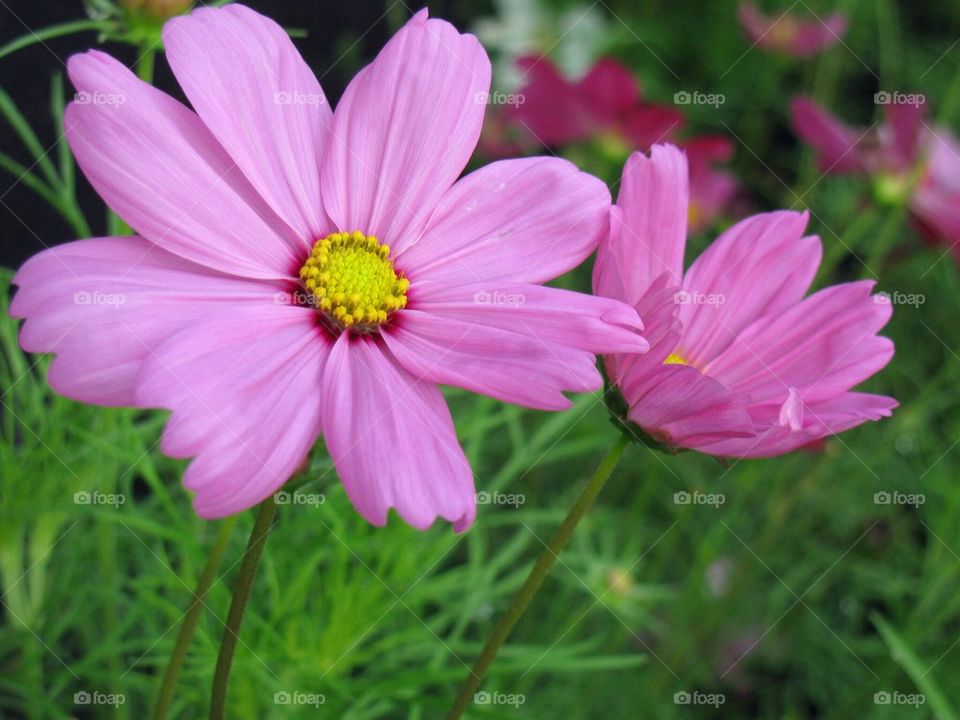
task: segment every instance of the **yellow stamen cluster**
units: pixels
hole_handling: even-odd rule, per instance
[[[676,354],[672,353],[663,361],[663,364],[677,364],[688,365],[688,363],[680,356]]]
[[[341,328],[372,326],[385,322],[391,313],[406,306],[409,280],[398,275],[389,257],[390,247],[379,242],[377,238],[357,231],[350,233],[333,233],[316,242],[309,257],[298,273],[314,305]]]

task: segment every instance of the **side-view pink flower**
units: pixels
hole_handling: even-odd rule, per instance
[[[960,159],[960,142],[947,127],[933,127],[925,121],[925,104],[920,97],[900,98],[887,93],[884,107],[885,121],[874,129],[856,128],[847,125],[807,98],[797,97],[791,102],[791,119],[798,136],[816,150],[818,164],[823,172],[833,174],[855,174],[870,178],[880,201],[897,201],[913,190],[907,201],[914,217],[928,237],[945,242],[960,262]],[[915,187],[911,188],[912,174],[919,171]]]
[[[816,55],[841,41],[846,32],[848,24],[846,15],[840,12],[835,12],[821,17],[816,15],[808,8],[809,17],[803,17],[801,13],[791,10],[768,14],[762,13],[752,1],[744,0],[739,6],[739,20],[742,28],[753,43],[760,48],[798,57],[808,57]]]
[[[384,524],[392,506],[407,523],[425,529],[439,516],[463,531],[475,518],[474,482],[438,384],[450,384],[530,407],[557,410],[570,404],[562,392],[595,390],[601,385],[593,352],[642,352],[647,346],[636,311],[618,301],[540,286],[584,261],[608,230],[610,194],[602,182],[553,157],[496,162],[459,179],[478,140],[490,78],[490,62],[476,39],[420,12],[392,38],[372,64],[354,77],[334,113],[314,77],[280,26],[245,7],[232,5],[171,20],[163,30],[167,59],[194,110],[139,80],[112,57],[95,51],[70,58],[69,72],[76,89],[90,97],[123,98],[123,103],[71,103],[64,118],[68,139],[82,169],[99,193],[139,236],[88,239],[53,248],[29,260],[17,274],[12,314],[25,319],[20,340],[27,351],[56,353],[48,380],[59,393],[88,403],[172,409],[161,443],[164,453],[192,460],[184,477],[200,516],[212,518],[238,512],[270,496],[296,471],[321,433],[352,504],[373,524]]]
[[[890,398],[850,390],[885,366],[894,353],[892,341],[876,334],[891,317],[891,306],[871,294],[873,282],[856,282],[828,287],[805,298],[822,256],[818,237],[804,237],[808,214],[784,211],[750,216],[724,233],[683,272],[688,212],[688,170],[684,153],[672,146],[655,146],[650,157],[636,152],[626,163],[608,240],[600,245],[594,273],[594,290],[601,295],[626,301],[643,316],[651,349],[647,354],[613,353],[605,358],[608,376],[627,402],[629,419],[659,442],[721,456],[762,457],[784,453],[863,423],[890,415],[897,402]]]

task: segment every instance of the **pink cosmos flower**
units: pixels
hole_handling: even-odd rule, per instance
[[[674,447],[695,449],[718,456],[763,457],[789,452],[818,439],[888,415],[897,403],[891,398],[849,391],[885,366],[894,353],[891,341],[876,334],[891,316],[891,306],[871,296],[871,281],[835,285],[804,298],[821,260],[820,239],[803,236],[808,214],[784,211],[750,216],[721,235],[684,273],[683,263],[688,213],[687,163],[682,151],[669,145],[654,147],[650,158],[636,152],[627,162],[608,240],[600,246],[594,273],[594,292],[632,304],[643,316],[651,349],[647,354],[613,353],[605,358],[607,373],[629,406],[628,418],[653,438]]]
[[[811,13],[810,19],[803,19],[789,11],[773,15],[764,15],[753,2],[745,1],[739,5],[739,19],[741,26],[749,38],[760,48],[797,57],[808,57],[816,55],[841,41],[847,30],[847,17],[839,11],[821,18]]]
[[[601,385],[592,352],[645,350],[636,311],[612,300],[540,286],[586,259],[608,229],[609,194],[604,184],[556,158],[534,158],[493,163],[458,180],[478,140],[485,106],[475,98],[488,90],[491,65],[476,39],[420,12],[390,40],[375,61],[356,76],[333,113],[314,77],[280,26],[245,7],[231,4],[223,9],[202,9],[166,24],[167,58],[194,110],[138,79],[113,58],[95,51],[71,58],[68,71],[78,91],[104,102],[72,103],[65,114],[69,142],[83,170],[99,193],[140,235],[81,240],[39,253],[18,272],[12,314],[25,319],[20,340],[26,351],[56,353],[48,379],[58,392],[81,401],[112,406],[160,407],[174,411],[161,440],[164,453],[192,459],[183,482],[196,493],[195,508],[206,519],[236,513],[270,496],[298,469],[321,432],[350,499],[365,519],[382,526],[391,507],[418,529],[442,516],[462,532],[476,516],[473,478],[437,383],[454,385],[531,407],[555,410],[569,406],[563,391],[591,391]]]
[[[819,167],[826,173],[850,173],[872,178],[880,201],[894,200],[910,190],[911,174],[922,165],[922,174],[908,202],[910,209],[928,236],[946,241],[960,260],[960,174],[960,141],[945,127],[932,128],[924,120],[925,103],[890,102],[884,106],[886,121],[873,130],[853,128],[840,121],[809,99],[800,97],[793,100],[791,106],[792,121],[797,135],[817,151]]]
[[[718,218],[732,211],[741,194],[740,184],[731,172],[718,168],[719,164],[729,162],[733,154],[733,144],[729,139],[719,136],[699,136],[683,142],[681,146],[686,154],[689,167],[689,189],[688,228],[691,233],[697,233],[710,227]]]
[[[527,56],[518,61],[527,82],[517,93],[524,101],[509,112],[508,119],[526,130],[540,143],[553,147],[581,141],[597,136],[634,149],[646,149],[682,126],[684,116],[670,107],[641,102],[641,89],[629,69],[609,58],[600,59],[580,81],[570,81],[545,57]]]

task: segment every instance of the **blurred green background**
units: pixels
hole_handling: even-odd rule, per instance
[[[897,306],[886,332],[897,344],[896,358],[864,388],[900,400],[892,418],[828,440],[823,449],[771,460],[722,463],[690,452],[673,457],[633,445],[494,666],[468,718],[960,718],[960,541],[958,468],[960,357],[960,279],[954,257],[920,239],[900,206],[875,205],[866,182],[821,175],[790,129],[786,104],[794,94],[810,94],[849,122],[866,125],[880,117],[872,96],[878,89],[925,93],[932,114],[956,132],[960,127],[960,7],[955,3],[855,0],[766,3],[767,10],[810,16],[841,8],[851,21],[845,41],[816,58],[801,61],[753,49],[736,22],[736,2],[461,0],[430,8],[480,32],[501,69],[521,46],[576,65],[609,55],[629,64],[651,101],[669,104],[678,90],[725,94],[723,106],[686,106],[688,134],[719,133],[735,139],[734,167],[754,210],[809,207],[826,252],[817,286],[859,278],[875,278],[881,291],[923,295],[923,304]],[[302,493],[323,494],[324,503],[281,506],[248,609],[231,679],[228,718],[433,718],[442,716],[493,625],[616,434],[599,396],[580,396],[566,414],[527,411],[457,391],[447,393],[481,492],[520,494],[523,504],[481,504],[474,529],[460,537],[441,525],[421,534],[393,519],[386,529],[371,528],[352,510],[320,446]],[[17,323],[6,314],[11,271],[4,270],[0,337],[0,718],[147,718],[185,608],[222,523],[198,521],[179,482],[185,463],[164,458],[158,451],[162,413],[87,407],[56,396],[45,384],[46,358],[25,356],[16,346]],[[205,718],[216,655],[252,512],[242,515],[233,529],[181,678],[171,718]],[[34,78],[45,88],[43,102],[5,95],[3,131],[23,169],[34,162],[11,107],[17,101],[26,118],[46,113],[47,76]],[[60,201],[77,206],[70,158],[63,143],[51,154]],[[370,2],[362,10],[380,17],[375,35],[385,37],[411,13],[402,4]],[[585,154],[582,148],[568,150],[614,186],[622,158]],[[719,506],[677,504],[675,492],[722,493]],[[922,505],[877,504],[881,492],[922,494]],[[119,706],[77,703],[76,693],[123,694]],[[347,79],[376,52],[344,57],[338,75]],[[76,493],[121,494],[123,504],[84,504]],[[732,217],[691,240],[688,263]],[[284,704],[284,693],[323,696],[323,704]],[[56,127],[39,127],[40,153],[57,140]],[[560,282],[589,290],[589,267]],[[24,31],[6,16],[1,45]],[[344,48],[360,37],[362,28],[336,31]],[[13,54],[0,61],[1,76],[21,71]],[[62,21],[82,18],[82,8],[63,3]],[[21,174],[7,162],[0,193]],[[722,706],[682,700],[720,693]],[[883,700],[922,695],[919,707]],[[54,110],[70,93],[54,83]],[[494,85],[509,89],[505,70]],[[15,196],[43,208],[41,198]]]

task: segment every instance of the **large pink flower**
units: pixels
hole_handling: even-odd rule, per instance
[[[739,21],[747,36],[760,48],[798,57],[808,57],[816,55],[841,41],[847,30],[847,17],[842,13],[836,12],[821,18],[811,13],[809,18],[804,18],[790,11],[767,15],[762,13],[752,1],[744,0],[739,6]]]
[[[821,260],[820,239],[803,236],[808,215],[787,211],[750,216],[723,234],[683,273],[688,209],[687,162],[682,152],[673,146],[654,146],[650,158],[636,152],[626,163],[609,239],[599,247],[593,286],[598,295],[625,300],[643,315],[651,348],[647,354],[615,353],[606,356],[606,370],[629,407],[629,419],[660,442],[722,456],[755,457],[778,455],[863,423],[889,415],[897,403],[891,398],[849,391],[885,366],[894,353],[891,341],[876,334],[891,316],[891,306],[871,295],[871,281],[832,286],[804,298]]]
[[[69,141],[85,173],[99,193],[140,235],[82,240],[48,250],[28,261],[15,277],[14,316],[26,318],[20,341],[27,351],[56,353],[49,382],[64,395],[89,403],[171,409],[161,448],[173,457],[194,457],[184,476],[199,515],[212,518],[237,512],[271,496],[300,465],[321,432],[350,499],[368,521],[383,525],[392,506],[412,526],[426,529],[438,515],[463,531],[476,516],[473,478],[437,383],[451,384],[538,409],[567,408],[563,391],[591,391],[601,385],[592,352],[644,350],[637,313],[616,301],[540,286],[586,259],[608,229],[609,195],[604,184],[556,158],[496,162],[457,180],[478,140],[490,77],[489,60],[476,39],[420,11],[353,80],[333,113],[315,79],[280,26],[243,6],[231,5],[172,20],[163,31],[169,62],[194,110],[135,78],[124,66],[99,51],[76,56],[69,63],[70,78],[88,102],[71,104],[65,116]]]
[[[919,167],[921,172],[916,186],[907,201],[914,216],[929,237],[944,241],[960,262],[960,159],[960,142],[947,127],[930,127],[924,120],[925,104],[920,97],[912,98],[880,93],[877,98],[888,101],[884,106],[885,121],[874,129],[859,129],[847,125],[807,98],[795,97],[791,104],[792,121],[797,134],[817,151],[817,160],[822,172],[834,174],[853,173],[872,179],[881,201],[894,200],[911,189],[911,174]]]

